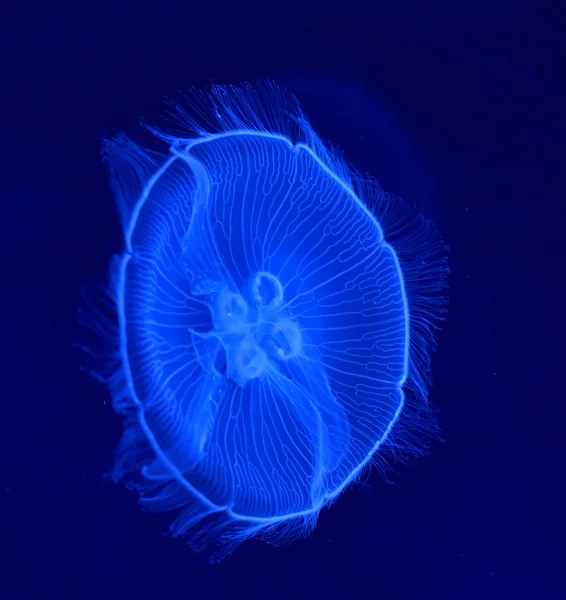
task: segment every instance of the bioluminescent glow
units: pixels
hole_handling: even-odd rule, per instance
[[[433,432],[427,398],[429,368],[436,327],[444,312],[445,251],[433,226],[398,199],[387,196],[377,183],[357,173],[318,139],[295,99],[272,83],[254,86],[216,87],[187,99],[187,108],[172,107],[181,135],[149,129],[169,151],[145,151],[123,135],[105,141],[104,152],[123,221],[125,252],[115,261],[109,291],[116,308],[115,324],[92,315],[91,325],[106,345],[115,345],[113,372],[104,378],[109,381],[116,411],[125,415],[126,430],[116,456],[114,476],[139,490],[142,505],[157,511],[178,511],[172,531],[198,550],[212,545],[213,560],[219,560],[246,538],[260,537],[276,544],[302,536],[314,526],[320,510],[331,502],[377,458],[420,450],[415,433]]]

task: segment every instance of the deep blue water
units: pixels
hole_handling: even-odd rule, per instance
[[[566,157],[566,47],[560,18],[541,3],[504,0],[469,2],[328,3],[288,2],[276,8],[268,3],[217,2],[14,5],[3,15],[0,61],[0,157],[3,417],[0,421],[0,595],[7,600],[23,598],[138,599],[295,598],[413,600],[560,600],[566,598],[566,556],[563,521],[566,492],[564,380],[564,300],[566,197],[562,174]],[[269,76],[297,93],[320,136],[339,142],[353,163],[377,176],[387,189],[424,205],[451,246],[450,311],[435,360],[432,399],[445,438],[425,457],[396,467],[386,484],[376,471],[363,489],[347,492],[332,509],[323,513],[313,536],[283,549],[250,542],[219,566],[210,567],[177,542],[160,535],[169,520],[137,510],[135,495],[104,480],[122,424],[112,412],[105,389],[77,369],[75,318],[80,286],[103,279],[110,254],[120,250],[120,229],[99,155],[100,136],[119,129],[133,133],[140,116],[157,120],[165,94],[210,81],[231,83]]]

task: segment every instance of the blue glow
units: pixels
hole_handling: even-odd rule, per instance
[[[444,249],[433,227],[398,200],[387,196],[375,182],[359,176],[317,138],[294,98],[270,83],[260,86],[216,87],[186,100],[196,117],[174,105],[173,112],[185,133],[177,137],[151,128],[157,139],[168,143],[170,153],[161,155],[140,148],[123,135],[106,142],[104,151],[124,225],[125,253],[115,261],[110,291],[117,310],[115,370],[108,379],[117,411],[126,415],[126,430],[116,457],[114,476],[140,490],[142,504],[154,510],[179,510],[172,532],[199,550],[213,544],[217,561],[243,540],[257,535],[274,543],[285,543],[310,531],[321,509],[330,503],[380,455],[419,451],[409,432],[435,431],[427,410],[428,373],[436,323],[443,316],[445,275]],[[111,346],[108,329],[93,319],[93,325]]]

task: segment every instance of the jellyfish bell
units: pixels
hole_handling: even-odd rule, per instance
[[[293,96],[269,82],[195,92],[185,101],[187,109],[173,108],[181,135],[150,129],[165,146],[162,157],[139,147],[123,135],[106,142],[104,153],[124,220],[124,252],[114,263],[109,293],[116,307],[114,327],[91,325],[115,345],[116,368],[108,377],[116,411],[126,415],[124,436],[116,454],[114,477],[138,489],[148,509],[179,511],[172,530],[199,551],[213,546],[212,561],[221,559],[243,540],[258,536],[275,543],[287,542],[310,531],[323,507],[330,505],[370,464],[403,441],[405,451],[417,450],[407,432],[435,428],[428,415],[428,375],[436,330],[444,312],[445,250],[433,226],[347,165],[341,157],[321,143]]]

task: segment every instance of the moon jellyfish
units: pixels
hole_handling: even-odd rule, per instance
[[[125,416],[125,433],[117,450],[113,477],[135,488],[147,509],[175,512],[172,534],[182,536],[196,551],[207,550],[212,561],[223,558],[245,539],[257,537],[278,545],[309,533],[321,510],[381,458],[421,451],[420,440],[435,431],[427,400],[431,353],[445,304],[446,251],[433,226],[399,199],[388,196],[372,178],[360,175],[317,137],[294,97],[269,82],[192,93],[185,108],[171,104],[177,134],[147,127],[163,151],[143,149],[122,134],[103,143],[123,226],[125,250],[114,260],[108,292],[116,316],[102,317],[103,310],[90,310],[90,325],[109,352],[92,351],[100,357],[99,375],[109,383],[115,410]]]

